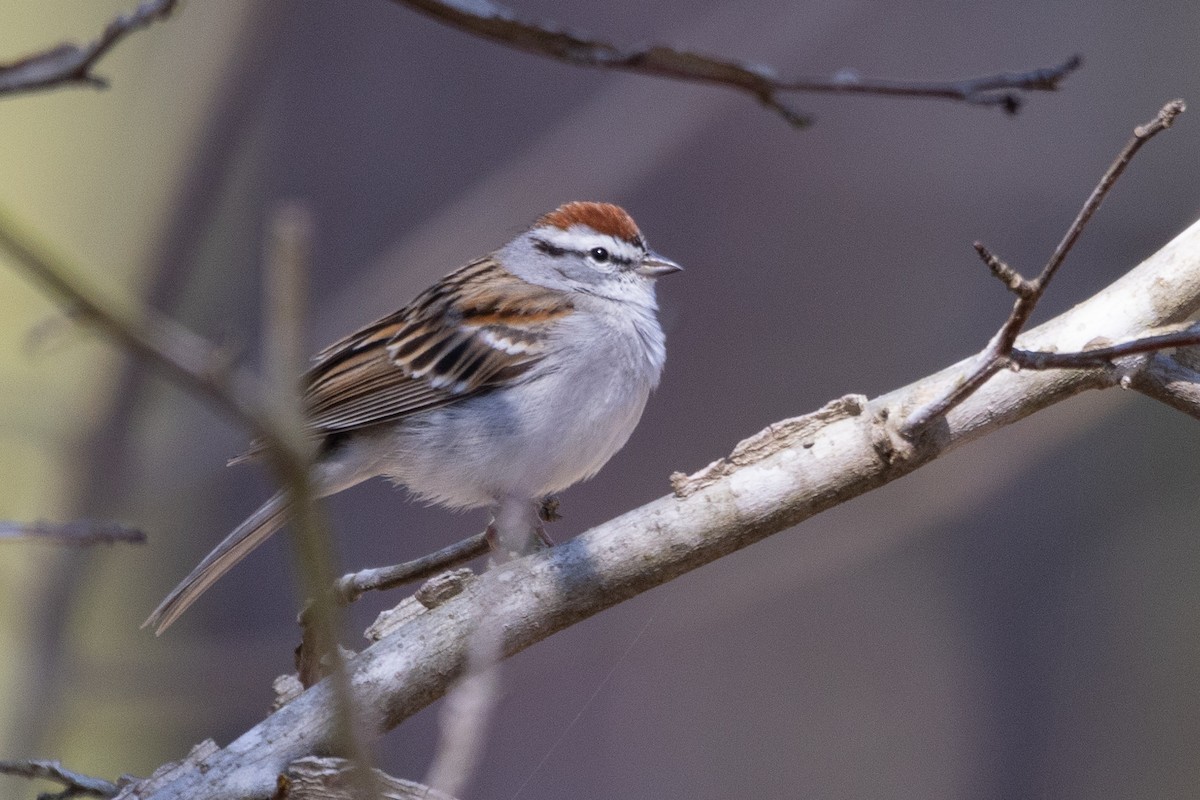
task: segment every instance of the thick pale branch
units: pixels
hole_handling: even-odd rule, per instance
[[[722,86],[746,92],[799,128],[811,124],[811,118],[785,105],[778,95],[797,92],[877,95],[949,99],[976,105],[997,106],[1012,114],[1019,110],[1022,100],[1021,92],[1057,90],[1062,80],[1082,65],[1081,57],[1074,56],[1055,66],[1016,73],[1004,73],[962,80],[933,82],[867,78],[846,69],[833,77],[782,78],[771,68],[659,45],[624,49],[608,42],[551,25],[523,20],[509,8],[484,0],[394,0],[451,26],[514,48],[580,66],[628,71],[648,75]]]
[[[84,85],[102,88],[107,86],[107,82],[92,72],[97,62],[119,42],[133,32],[169,15],[178,4],[178,0],[147,0],[129,14],[118,16],[109,23],[98,39],[84,46],[65,43],[7,64],[0,64],[0,95],[39,90],[65,85]]]
[[[444,694],[465,663],[470,639],[482,612],[502,632],[504,653],[512,654],[584,618],[906,474],[951,449],[1087,389],[1117,385],[1108,369],[1001,372],[913,441],[899,435],[892,420],[904,420],[910,410],[962,378],[963,363],[871,401],[859,396],[847,396],[808,416],[782,421],[742,443],[731,455],[690,476],[676,476],[673,493],[597,527],[563,544],[491,570],[444,604],[412,616],[350,662],[351,680],[374,735],[386,731]],[[162,770],[153,779],[123,793],[125,798],[269,798],[277,777],[295,760],[323,750],[329,743],[328,682],[322,682],[290,702],[225,748]],[[1032,350],[1082,350],[1098,336],[1119,342],[1183,320],[1200,308],[1200,226],[1198,222],[1137,268],[1088,301],[1020,338],[1021,347]]]

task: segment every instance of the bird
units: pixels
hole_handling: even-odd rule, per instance
[[[306,432],[316,441],[317,455],[311,478],[316,494],[327,497],[376,476],[391,479],[418,499],[453,509],[490,508],[493,522],[489,527],[512,552],[522,552],[542,533],[538,511],[544,499],[595,475],[629,439],[662,375],[666,354],[655,289],[657,279],[683,270],[679,264],[652,251],[635,222],[623,208],[609,203],[574,201],[545,214],[502,247],[451,272],[400,309],[318,351],[302,381]],[[286,496],[279,491],[232,531],[166,597],[143,624],[161,634],[218,579],[285,524],[288,514]]]

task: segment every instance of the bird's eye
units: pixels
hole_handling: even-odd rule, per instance
[[[610,254],[608,250],[602,247],[596,247],[589,250],[589,255],[591,259],[598,263],[604,263],[608,262],[610,258]]]

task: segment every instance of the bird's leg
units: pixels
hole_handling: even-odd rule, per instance
[[[499,559],[503,561],[529,554],[543,546],[552,546],[552,542],[546,534],[542,526],[543,513],[552,514],[552,511],[542,512],[547,505],[544,501],[532,501],[526,498],[501,497],[495,506],[493,519],[488,528],[488,540]]]
[[[560,502],[557,496],[553,495],[548,495],[539,502],[538,507],[538,516],[541,521],[546,523],[558,521],[562,518],[559,512]]]
[[[537,516],[539,521],[535,526],[536,535],[546,547],[553,547],[555,543],[549,536],[546,531],[543,523],[549,523],[562,519],[558,511],[560,502],[556,496],[551,495],[544,498],[538,503]]]

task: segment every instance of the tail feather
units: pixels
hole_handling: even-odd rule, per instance
[[[181,581],[143,623],[142,628],[153,626],[156,635],[160,635],[205,591],[230,569],[282,527],[287,518],[286,503],[283,493],[277,493],[235,529],[195,567],[189,575]]]

